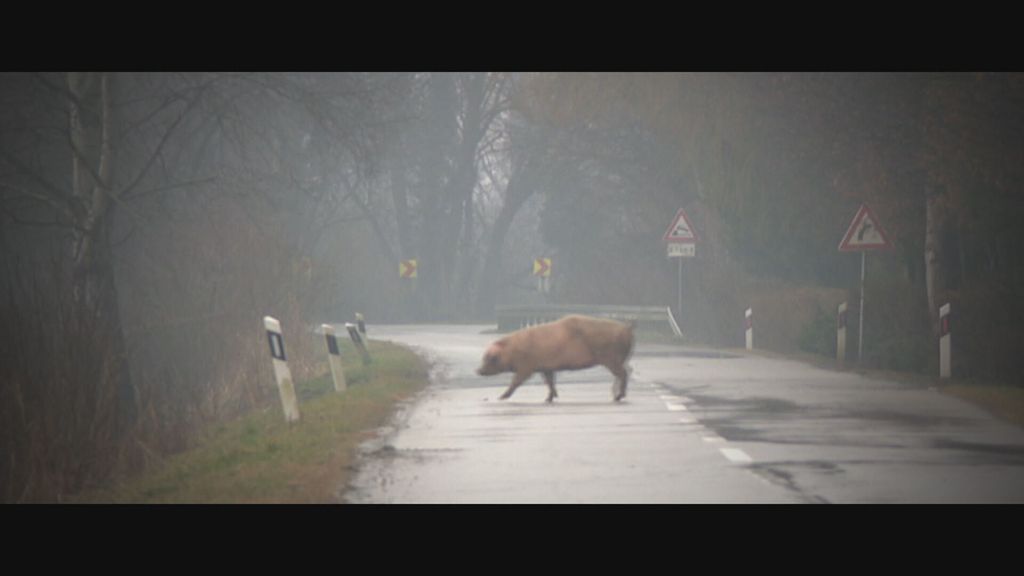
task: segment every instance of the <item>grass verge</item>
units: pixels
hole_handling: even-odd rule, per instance
[[[961,384],[944,385],[938,388],[940,392],[965,400],[985,410],[994,416],[1004,421],[1024,427],[1024,389],[1006,385],[998,385],[971,383]]]
[[[319,503],[337,502],[337,491],[347,483],[358,444],[371,436],[374,429],[384,424],[392,413],[396,403],[414,394],[425,386],[429,377],[427,362],[406,349],[389,343],[371,341],[369,349],[374,361],[365,368],[349,341],[341,348],[348,389],[341,394],[335,392],[330,374],[297,385],[301,420],[290,425],[285,422],[279,403],[207,430],[195,448],[163,460],[143,475],[116,486],[81,495],[76,502],[89,503]]]

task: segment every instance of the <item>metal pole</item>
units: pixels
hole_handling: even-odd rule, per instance
[[[846,345],[847,304],[845,301],[838,305],[837,322],[837,365],[840,370],[845,369]]]
[[[866,251],[861,251],[862,256],[861,269],[860,300],[859,320],[858,339],[858,363],[863,365],[863,345],[864,323],[864,293],[865,271],[865,261]]]
[[[682,303],[682,266],[683,258],[678,256],[678,290],[677,309],[677,313],[682,317],[681,313]]]

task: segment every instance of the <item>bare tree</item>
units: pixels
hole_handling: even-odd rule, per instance
[[[0,217],[4,224],[0,247],[11,270],[3,290],[5,315],[33,297],[33,282],[53,286],[31,310],[56,316],[34,327],[22,313],[3,335],[4,346],[20,337],[10,329],[56,330],[37,352],[20,346],[0,394],[22,407],[2,438],[13,459],[3,463],[3,480],[41,486],[41,462],[58,462],[92,472],[60,480],[66,489],[111,472],[118,452],[137,455],[144,444],[182,445],[166,438],[242,407],[266,368],[258,359],[258,319],[267,312],[285,316],[292,330],[303,335],[304,310],[316,296],[308,265],[319,237],[347,211],[339,181],[372,178],[380,148],[393,128],[390,112],[394,98],[401,99],[401,75],[94,73],[0,75]],[[71,450],[56,437],[88,438],[91,444]],[[23,395],[26,378],[45,394]],[[39,369],[49,355],[59,359],[52,372]],[[52,401],[70,386],[68,400]],[[36,494],[15,488],[4,495]],[[78,393],[95,389],[91,401]],[[63,413],[75,414],[73,420],[60,421]],[[308,338],[295,338],[297,350]]]

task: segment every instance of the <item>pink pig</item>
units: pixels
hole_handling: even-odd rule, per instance
[[[571,314],[557,321],[519,330],[491,344],[485,353],[478,374],[486,376],[513,371],[514,377],[509,387],[499,398],[505,400],[536,371],[542,374],[549,388],[548,403],[558,396],[555,388],[554,373],[561,370],[578,370],[600,365],[606,367],[617,378],[612,390],[613,400],[618,401],[625,397],[629,375],[626,364],[632,352],[634,342],[633,325],[611,320]]]

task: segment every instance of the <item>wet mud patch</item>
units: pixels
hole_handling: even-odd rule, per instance
[[[992,444],[961,441],[949,438],[940,438],[933,440],[930,444],[932,448],[964,452],[977,457],[987,464],[992,464],[1016,466],[1024,466],[1024,446],[1015,445]]]
[[[792,462],[756,463],[749,467],[751,472],[771,483],[782,487],[809,503],[830,503],[827,499],[817,495],[806,493],[796,482],[794,469],[827,475],[839,475],[844,473],[841,467],[831,462],[821,461],[794,461]]]

